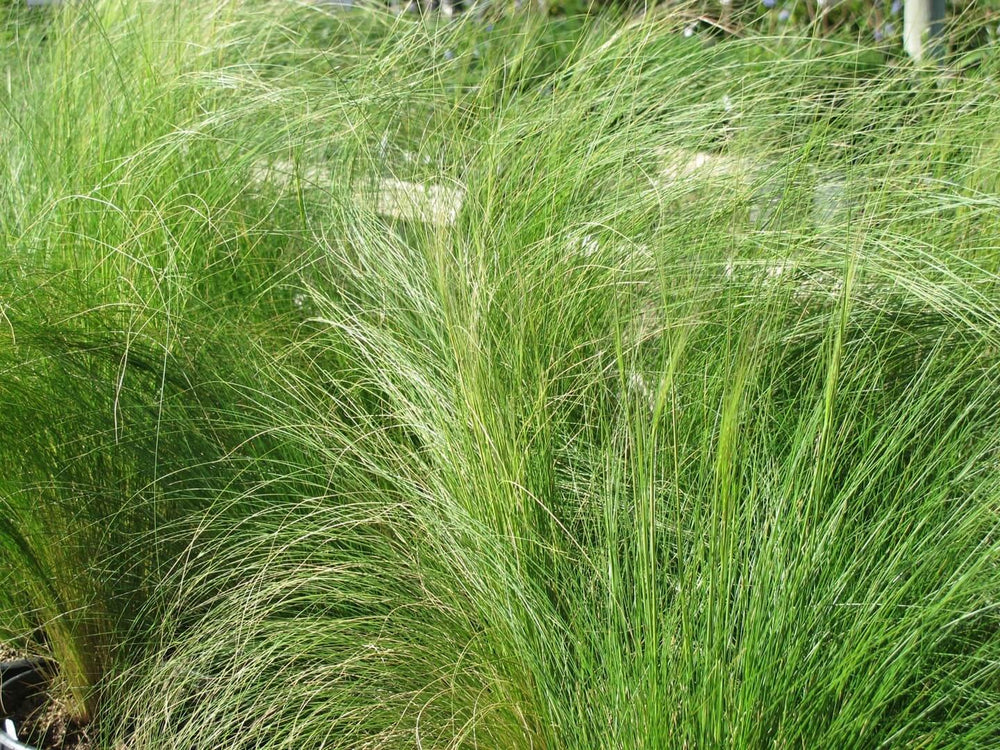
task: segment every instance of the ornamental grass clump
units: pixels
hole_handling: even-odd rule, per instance
[[[83,121],[60,153],[53,134],[3,130],[2,149],[34,183],[4,187],[0,399],[4,563],[13,573],[0,595],[0,630],[55,656],[99,747],[756,747],[987,746],[997,740],[1000,404],[996,118],[1000,101],[979,78],[928,80],[899,69],[862,66],[863,49],[846,46],[819,54],[804,41],[763,52],[754,40],[703,47],[663,22],[459,20],[452,24],[306,6],[108,3],[61,11],[43,47],[16,51],[30,82],[15,95],[54,121]],[[88,75],[55,74],[67,44],[79,52]],[[127,114],[132,130],[107,126]]]

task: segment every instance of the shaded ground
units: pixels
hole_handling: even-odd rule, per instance
[[[91,747],[85,726],[80,726],[70,718],[57,695],[38,693],[14,706],[6,707],[4,717],[13,719],[17,731],[19,740],[43,750],[87,750]],[[14,660],[23,656],[0,642],[0,661]]]

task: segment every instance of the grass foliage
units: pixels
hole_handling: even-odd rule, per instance
[[[294,3],[106,1],[7,22],[0,134],[0,635],[57,659],[73,713],[91,719],[97,747],[988,747],[1000,742],[1000,276],[1000,102],[985,66],[959,79],[869,63],[865,48],[757,38],[704,47],[664,21],[464,19],[448,24]],[[462,199],[453,221],[393,216],[381,196],[390,179],[437,186]]]

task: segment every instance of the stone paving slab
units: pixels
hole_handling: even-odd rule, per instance
[[[360,207],[373,207],[375,212],[384,217],[398,220],[415,221],[441,226],[449,226],[456,222],[464,200],[465,191],[462,186],[437,183],[414,182],[395,178],[382,178],[373,189],[360,184],[354,186],[353,195],[354,203]],[[258,162],[253,169],[253,180],[286,188],[291,185],[296,175],[296,169],[292,163],[283,160],[269,163]],[[298,179],[314,188],[329,188],[331,181],[329,170],[319,167],[300,167],[297,172]]]

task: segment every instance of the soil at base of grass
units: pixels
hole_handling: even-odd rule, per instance
[[[4,716],[13,720],[20,741],[42,750],[90,750],[91,744],[87,734],[87,728],[72,720],[58,696],[47,693],[41,693],[29,698],[13,708],[13,714]],[[0,643],[0,662],[25,657],[5,644]]]

